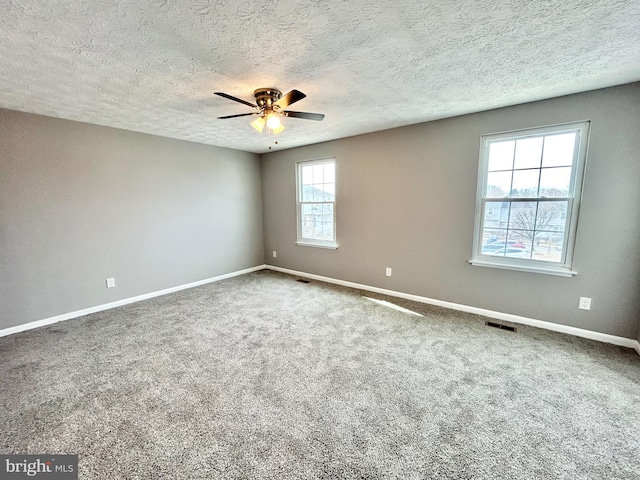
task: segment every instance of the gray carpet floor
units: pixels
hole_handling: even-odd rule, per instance
[[[3,453],[38,454],[44,453],[79,454],[81,479],[305,479],[328,478],[363,479],[495,479],[640,479],[640,357],[631,350],[524,326],[514,333],[485,326],[483,317],[317,282],[301,283],[294,277],[265,270],[26,332],[0,338],[0,447]],[[397,311],[378,299],[412,311]]]

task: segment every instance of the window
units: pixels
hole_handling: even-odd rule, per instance
[[[577,274],[571,268],[588,135],[589,121],[483,136],[481,145],[473,255],[471,264],[568,276]]]
[[[335,200],[335,158],[297,162],[297,221],[298,225],[297,244],[330,248],[337,248],[336,239]]]

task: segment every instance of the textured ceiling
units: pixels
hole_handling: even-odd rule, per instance
[[[0,11],[0,107],[255,152],[298,146],[456,115],[640,80],[640,0],[489,1],[479,0],[332,0],[324,1],[282,0],[176,1],[166,0],[1,0]],[[259,134],[249,126],[252,116],[219,121],[216,116],[251,112],[250,108],[212,94],[219,90],[250,101],[255,87],[274,87],[286,92],[296,87],[308,96],[290,109],[327,114],[323,122],[284,118],[286,130],[278,136]]]

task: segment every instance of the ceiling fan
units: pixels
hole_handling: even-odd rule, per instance
[[[277,134],[283,131],[285,127],[280,121],[280,117],[291,117],[311,120],[320,121],[324,118],[324,114],[284,110],[290,105],[301,100],[307,96],[303,93],[294,89],[284,95],[278,90],[273,88],[259,88],[254,91],[254,95],[256,100],[256,104],[254,104],[222,92],[213,92],[215,94],[223,97],[243,104],[256,109],[254,112],[241,114],[222,116],[216,118],[221,119],[226,119],[245,116],[256,115],[260,116],[250,124],[261,134],[265,125],[274,133]]]

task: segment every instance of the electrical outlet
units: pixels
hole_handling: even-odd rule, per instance
[[[114,288],[115,286],[115,278],[107,278],[106,280],[106,284],[107,288]]]
[[[275,250],[273,252],[273,257],[276,258],[277,254]]]
[[[386,273],[385,271],[386,276],[391,277],[392,275],[392,268],[390,267],[386,267]]]
[[[580,297],[578,308],[581,309],[586,310],[590,310],[591,306],[591,298],[587,297]]]

